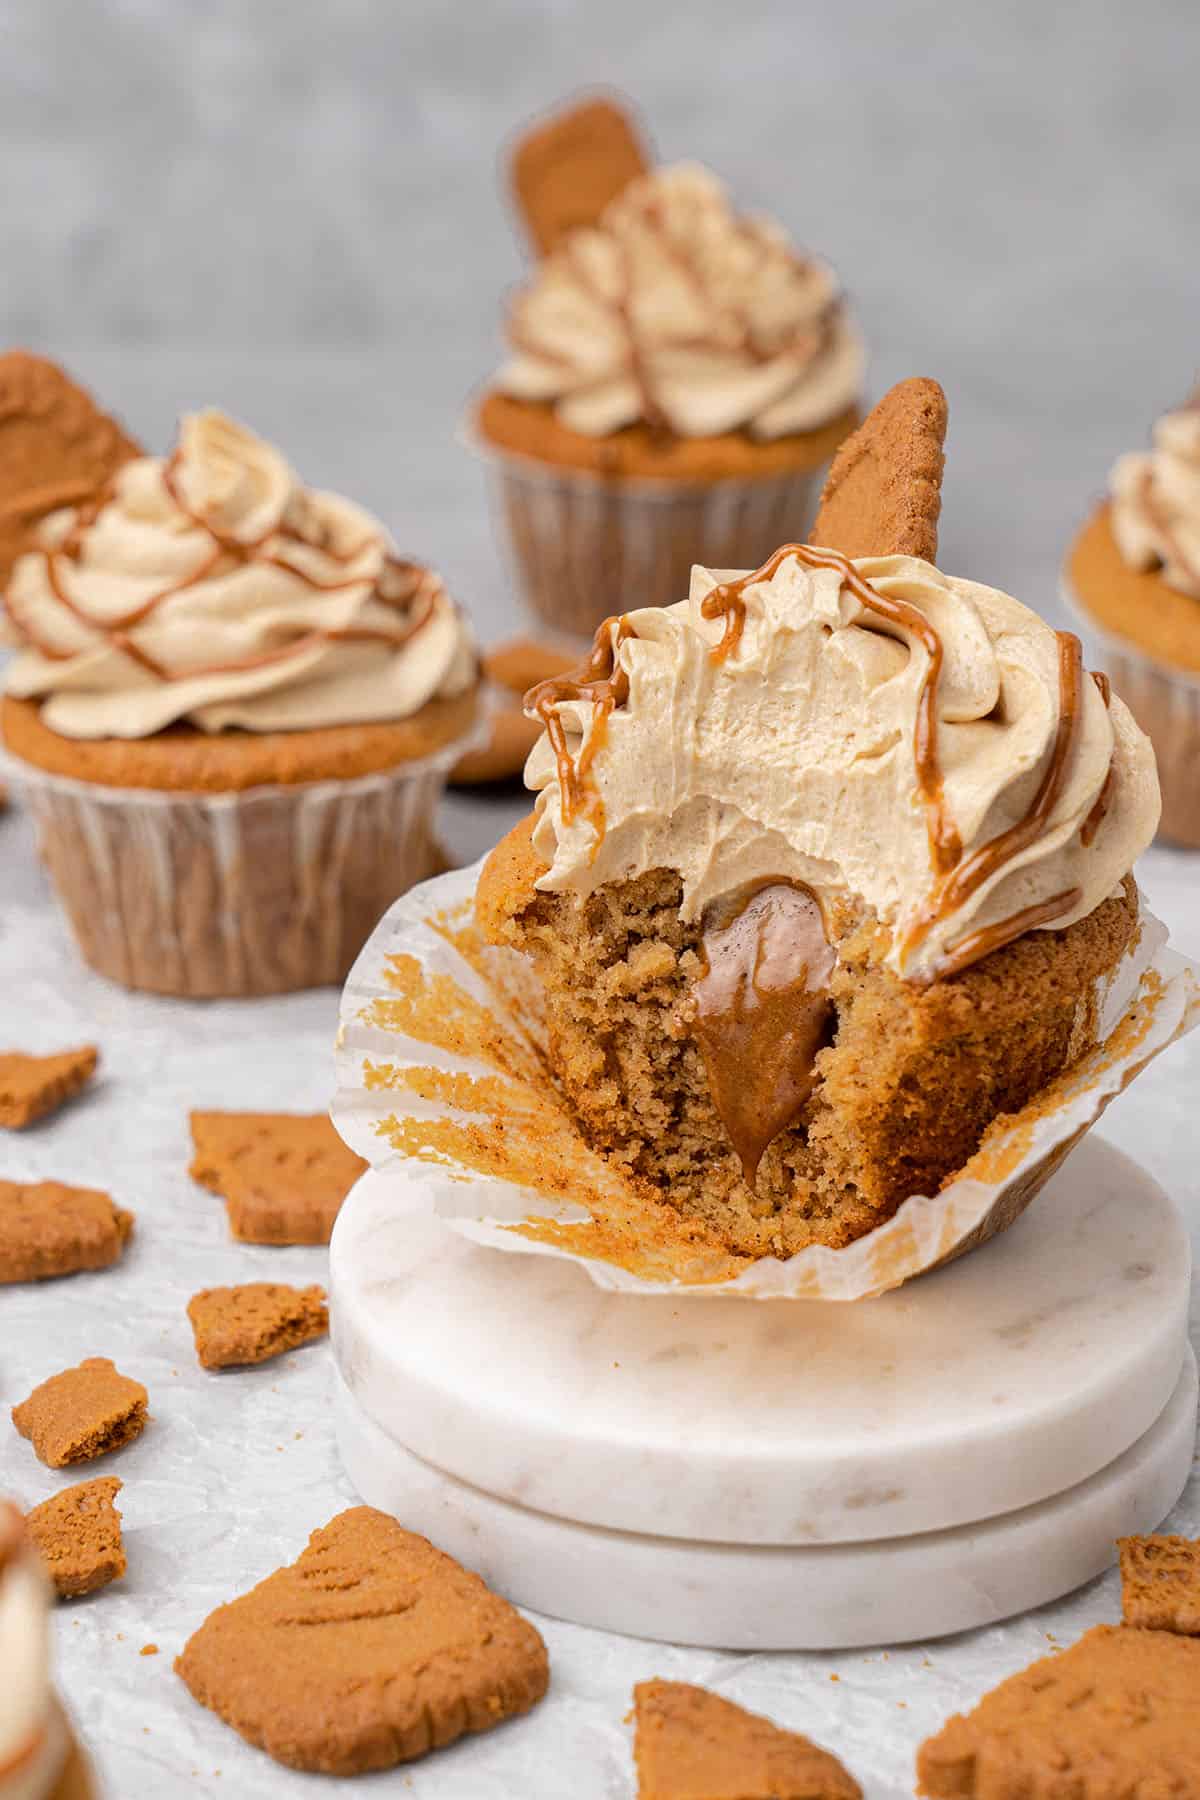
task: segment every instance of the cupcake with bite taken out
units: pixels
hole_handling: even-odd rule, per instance
[[[1200,763],[1200,392],[1188,404],[1157,421],[1151,451],[1123,454],[1112,470],[1109,494],[1076,538],[1065,571],[1068,598],[1100,645],[1104,663],[1119,693],[1154,743],[1163,792],[1162,831],[1180,844],[1200,848],[1200,793],[1195,776]]]
[[[1025,1106],[1097,1043],[1102,997],[1141,933],[1132,864],[1153,835],[1160,807],[1152,750],[1119,698],[1084,668],[1079,643],[1000,590],[947,575],[935,565],[945,401],[935,382],[909,381],[892,391],[837,457],[809,543],[789,542],[744,576],[696,568],[686,600],[616,613],[598,629],[591,658],[571,676],[535,687],[526,703],[545,728],[526,770],[537,808],[485,863],[476,900],[484,937],[529,955],[544,989],[552,1067],[584,1137],[648,1196],[707,1228],[731,1253],[788,1256],[813,1244],[839,1248],[871,1232],[913,1194],[936,1194],[975,1153],[990,1125]]]
[[[863,376],[862,344],[830,268],[797,250],[773,221],[738,212],[720,180],[698,164],[652,166],[628,116],[609,101],[594,99],[527,133],[513,156],[513,187],[539,262],[509,310],[509,353],[475,411],[476,434],[497,469],[499,493],[526,599],[543,619],[567,632],[590,633],[619,594],[640,605],[666,605],[685,588],[692,562],[745,567],[803,528],[811,514],[819,473],[856,423]]]
[[[441,865],[432,819],[447,773],[476,732],[478,661],[470,630],[433,570],[398,556],[381,524],[347,498],[306,488],[278,451],[220,413],[186,416],[170,456],[127,459],[90,498],[41,518],[35,542],[15,559],[3,596],[16,654],[6,669],[0,727],[9,768],[35,814],[44,859],[86,960],[100,972],[128,986],[187,996],[266,994],[340,980],[389,901]]]

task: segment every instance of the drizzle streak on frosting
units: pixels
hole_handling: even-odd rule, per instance
[[[523,701],[527,711],[536,714],[547,733],[557,764],[564,820],[569,824],[580,815],[591,820],[599,840],[604,828],[603,804],[594,783],[588,779],[596,756],[607,740],[607,720],[616,707],[623,705],[629,694],[629,677],[619,663],[617,653],[621,644],[635,635],[627,617],[614,615],[603,621],[595,633],[592,650],[581,668],[569,674],[547,679],[528,691]],[[590,701],[594,710],[590,732],[577,754],[573,757],[558,710],[563,702]]]
[[[1080,841],[1084,848],[1090,847],[1111,805],[1116,783],[1116,755],[1114,749],[1102,787],[1081,828]],[[1107,709],[1111,710],[1111,684],[1107,675],[1102,671],[1093,671],[1092,676]]]
[[[816,1055],[828,1041],[834,1010],[828,986],[836,960],[818,899],[806,885],[768,880],[738,891],[712,908],[701,938],[705,972],[694,984],[692,1033],[704,1058],[711,1097],[740,1162],[747,1185],[753,1189],[763,1153],[779,1132],[795,1124],[816,1084]]]

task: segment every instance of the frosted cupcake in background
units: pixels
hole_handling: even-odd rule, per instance
[[[783,539],[801,534],[814,508],[820,472],[856,423],[863,382],[863,348],[831,269],[798,251],[773,221],[738,213],[721,181],[697,163],[652,167],[628,117],[606,100],[576,106],[526,135],[515,149],[512,174],[517,203],[540,261],[509,310],[509,353],[476,409],[476,432],[497,465],[500,496],[527,602],[542,618],[570,633],[589,633],[621,596],[645,605],[667,604],[686,588],[693,561],[720,567],[754,565]]]
[[[1122,455],[1112,470],[1108,495],[1075,540],[1067,564],[1068,597],[1102,645],[1105,665],[1115,686],[1154,743],[1163,795],[1162,833],[1182,844],[1200,848],[1200,790],[1195,777],[1200,764],[1200,393],[1184,407],[1163,416],[1155,426],[1152,450]]]
[[[39,1559],[25,1535],[20,1512],[11,1502],[0,1499],[0,1670],[4,1678],[0,1696],[0,1800],[93,1800],[96,1788],[54,1692],[51,1676],[50,1588]]]
[[[442,865],[432,823],[447,771],[473,739],[478,707],[478,658],[469,628],[433,570],[398,556],[380,522],[349,500],[305,487],[278,451],[214,410],[185,417],[170,456],[126,459],[90,498],[41,519],[34,546],[16,558],[2,597],[17,653],[6,668],[0,728],[10,771],[33,810],[47,867],[88,963],[127,986],[190,996],[276,993],[342,979],[378,916],[398,894]]]

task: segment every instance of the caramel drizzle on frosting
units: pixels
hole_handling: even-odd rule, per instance
[[[1081,828],[1080,840],[1085,849],[1091,845],[1110,807],[1116,784],[1116,756],[1114,747],[1102,787]],[[1107,675],[1102,671],[1092,671],[1092,677],[1101,695],[1106,709],[1111,709],[1111,684]]]
[[[839,552],[794,543],[782,546],[758,569],[729,582],[718,584],[701,603],[701,615],[708,620],[724,619],[724,634],[712,653],[714,660],[723,661],[740,645],[746,614],[745,592],[752,586],[772,579],[786,559],[793,558],[811,567],[833,569],[865,609],[914,635],[926,650],[927,662],[918,696],[914,754],[917,787],[924,806],[931,856],[935,872],[941,874],[954,867],[961,855],[961,840],[944,804],[942,773],[938,751],[937,691],[945,655],[939,633],[917,608],[908,602],[878,593],[861,576],[850,559]]]
[[[1025,816],[964,858],[960,836],[947,812],[938,744],[937,696],[945,652],[937,629],[911,603],[876,592],[842,553],[793,543],[778,549],[759,569],[713,588],[700,605],[703,618],[724,621],[723,635],[710,654],[722,662],[740,645],[746,617],[745,591],[757,583],[770,581],[789,556],[811,567],[833,569],[866,610],[913,634],[925,649],[927,661],[918,696],[914,749],[915,781],[924,806],[935,883],[927,905],[904,939],[904,951],[914,951],[940,922],[968,901],[997,871],[1035,842],[1051,817],[1066,784],[1083,722],[1083,664],[1080,640],[1071,632],[1058,632],[1059,715],[1049,761]],[[589,658],[576,673],[541,683],[526,695],[526,708],[540,718],[555,754],[563,820],[567,825],[582,814],[594,825],[598,845],[604,829],[603,803],[591,775],[595,758],[606,740],[608,718],[629,696],[629,678],[618,662],[619,644],[636,635],[625,616],[607,619],[597,631]],[[927,980],[948,978],[1032,928],[1061,917],[1078,903],[1082,890],[1076,886],[974,931],[949,948]],[[562,701],[590,701],[596,709],[593,726],[577,756],[572,755],[557,708]],[[1082,827],[1081,842],[1092,842],[1110,802],[1115,777],[1112,761],[1104,785]],[[1099,673],[1094,679],[1107,706],[1111,697],[1107,678]]]
[[[579,670],[540,682],[525,694],[524,707],[539,718],[555,755],[564,823],[570,824],[578,815],[588,818],[595,828],[598,847],[604,828],[603,803],[593,780],[589,779],[595,758],[607,740],[607,723],[611,713],[628,699],[630,679],[618,660],[620,644],[636,635],[626,615],[613,616],[603,621],[595,633],[591,652]],[[573,757],[558,709],[563,702],[587,701],[594,707],[591,728],[577,755]]]
[[[830,351],[834,336],[834,323],[843,305],[839,294],[830,299],[813,325],[797,328],[790,337],[773,346],[760,342],[746,309],[717,299],[689,247],[668,231],[662,199],[651,191],[636,202],[639,219],[652,235],[663,257],[677,270],[703,304],[714,308],[729,328],[728,336],[719,331],[680,334],[655,340],[658,349],[740,352],[758,364],[807,352],[805,372]],[[670,425],[649,373],[644,338],[635,313],[633,259],[629,246],[618,243],[620,277],[616,293],[608,293],[594,276],[579,248],[578,238],[568,237],[556,252],[586,295],[618,325],[626,344],[626,370],[637,391],[641,416],[652,430],[667,431]],[[737,234],[760,251],[764,264],[773,253],[786,260],[798,275],[810,268],[809,261],[784,244],[777,244],[745,219],[736,222]],[[562,367],[571,367],[570,356],[540,345],[522,324],[519,302],[509,317],[508,338],[516,350]],[[578,389],[582,394],[607,383],[610,376],[603,374]],[[633,206],[634,200],[623,196],[623,204]]]
[[[387,554],[383,576],[371,596],[387,608],[406,615],[404,624],[395,630],[364,626],[314,628],[277,648],[241,659],[174,670],[159,662],[128,634],[171,599],[208,579],[225,560],[244,565],[257,561],[277,567],[317,593],[329,593],[367,585],[365,576],[352,576],[329,582],[320,580],[268,546],[283,541],[316,550],[336,565],[349,566],[378,540],[371,536],[344,550],[308,537],[286,521],[273,524],[256,539],[244,540],[220,531],[207,517],[188,506],[178,483],[179,448],[165,460],[160,475],[170,499],[191,524],[210,538],[213,547],[190,574],[166,586],[116,619],[101,619],[68,592],[62,577],[62,563],[79,563],[87,532],[116,492],[115,480],[108,483],[80,507],[62,543],[41,548],[48,585],[57,602],[81,623],[105,636],[111,644],[156,679],[164,683],[269,667],[331,642],[378,642],[396,651],[406,646],[431,619],[445,587],[434,571],[416,561]],[[79,651],[59,649],[40,639],[14,605],[10,594],[5,603],[21,636],[46,660],[69,661]]]

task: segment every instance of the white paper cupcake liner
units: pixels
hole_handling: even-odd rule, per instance
[[[1116,691],[1153,744],[1158,767],[1163,806],[1160,830],[1163,836],[1188,848],[1200,847],[1200,678],[1186,671],[1173,669],[1140,652],[1137,647],[1105,630],[1095,622],[1064,577],[1060,585],[1061,597],[1093,650],[1093,657],[1109,676]]]
[[[803,537],[810,520],[824,469],[697,483],[629,479],[609,480],[581,470],[557,469],[486,443],[475,445],[493,468],[497,508],[504,520],[521,593],[532,612],[555,629],[588,638],[607,615],[634,607],[667,606],[686,596],[694,563],[719,568],[755,568],[783,542]]]
[[[434,833],[434,814],[451,765],[481,737],[483,726],[426,757],[353,779],[258,787],[231,793],[172,792],[107,786],[50,773],[10,754],[0,756],[1,767],[32,813],[44,862],[86,963],[125,987],[184,997],[254,996],[340,982],[374,926],[397,895],[446,866]]]
[[[1135,944],[1093,996],[1095,1047],[1023,1110],[993,1127],[977,1154],[938,1195],[908,1198],[891,1220],[843,1250],[814,1246],[786,1260],[736,1258],[662,1227],[669,1208],[636,1193],[578,1134],[547,1070],[537,981],[526,958],[481,945],[472,917],[480,864],[429,881],[393,906],[362,952],[343,991],[333,1120],[350,1147],[461,1234],[501,1251],[561,1256],[582,1264],[598,1286],[633,1294],[712,1294],[849,1301],[877,1295],[974,1246],[1011,1223],[1106,1106],[1159,1052],[1200,1020],[1200,975],[1166,945],[1166,929],[1144,910]]]

